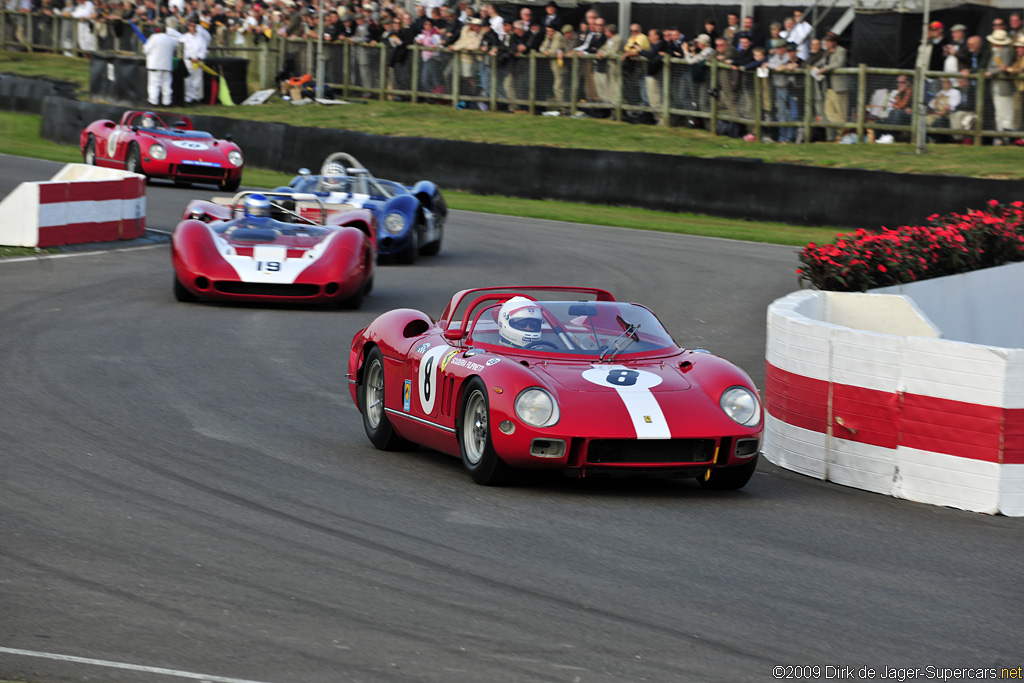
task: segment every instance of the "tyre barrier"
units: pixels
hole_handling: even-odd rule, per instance
[[[20,183],[0,204],[0,214],[6,217],[0,228],[0,245],[26,247],[47,247],[140,238],[145,234],[146,212],[145,177],[139,174],[81,164],[67,164],[49,181]]]
[[[766,358],[764,455],[774,464],[812,477],[909,500],[980,512],[1024,517],[1024,350],[946,338],[910,295],[913,285],[893,289],[904,293],[842,293],[805,290],[777,299],[768,309]],[[936,292],[951,287],[977,296],[945,297],[945,308],[954,300],[967,305],[959,314],[967,321],[987,307],[997,319],[998,305],[984,305],[993,269],[917,283]],[[1024,264],[1014,264],[1017,287],[1024,281]]]

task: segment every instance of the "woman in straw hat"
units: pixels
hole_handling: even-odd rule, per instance
[[[999,132],[1012,130],[1014,126],[1014,110],[1015,88],[1013,82],[1004,76],[1012,65],[1014,61],[1015,52],[1012,46],[1013,41],[1004,29],[995,29],[987,38],[992,50],[988,65],[985,72],[986,78],[991,78],[990,90],[994,107],[996,128]],[[995,138],[994,144],[1002,144],[1006,141],[1001,138]]]
[[[1024,105],[1024,75],[1024,32],[1020,32],[1016,37],[1013,42],[1015,53],[1014,61],[1006,72],[1014,77],[1014,97],[1015,101],[1014,112],[1014,129],[1019,131],[1022,127],[1022,105]]]

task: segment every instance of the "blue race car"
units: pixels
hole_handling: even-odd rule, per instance
[[[353,156],[340,152],[329,155],[324,162],[318,175],[314,175],[307,169],[302,169],[287,187],[276,188],[273,192],[311,193],[321,198],[329,214],[364,207],[374,212],[378,225],[378,255],[393,256],[399,263],[413,264],[419,255],[435,255],[440,252],[444,224],[448,211],[444,198],[435,184],[428,181],[420,181],[410,188],[395,182],[376,178]]]

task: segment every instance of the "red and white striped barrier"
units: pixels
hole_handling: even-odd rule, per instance
[[[144,175],[80,164],[68,164],[49,181],[21,183],[15,190],[0,202],[0,215],[5,216],[0,226],[0,244],[11,246],[43,247],[138,238],[145,233],[146,208]]]
[[[940,333],[908,297],[882,294],[853,294],[805,290],[790,294],[769,306],[766,357],[764,454],[779,466],[821,479],[910,500],[982,512],[1024,516],[1024,351],[938,338]]]

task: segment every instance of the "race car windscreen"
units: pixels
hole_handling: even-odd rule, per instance
[[[657,318],[648,309],[630,303],[592,301],[582,302],[554,301],[537,301],[532,304],[541,311],[543,319],[540,326],[540,337],[521,345],[502,338],[498,317],[499,305],[490,306],[478,319],[471,333],[473,342],[506,347],[515,346],[532,351],[574,355],[605,360],[618,356],[627,356],[640,353],[655,353],[674,352],[679,348]]]

